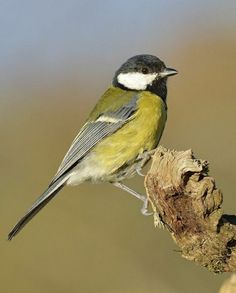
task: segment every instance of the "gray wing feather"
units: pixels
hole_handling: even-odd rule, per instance
[[[134,96],[130,101],[130,102],[115,111],[109,111],[100,115],[96,121],[86,123],[82,129],[74,140],[69,150],[65,156],[51,184],[72,168],[99,142],[104,138],[109,135],[113,133],[123,126],[126,122],[132,119],[132,114],[136,111],[136,106],[137,96]],[[115,122],[99,121],[100,117],[113,118]]]
[[[96,121],[86,123],[82,129],[73,142],[70,148],[62,162],[56,175],[46,191],[44,192],[27,212],[18,222],[13,228],[9,234],[7,239],[11,240],[33,217],[53,198],[64,185],[68,179],[69,174],[69,170],[85,156],[91,149],[94,146],[105,137],[113,133],[120,128],[123,124],[132,119],[132,115],[136,109],[136,105],[137,97],[135,96],[131,100],[131,101],[116,111],[107,112],[99,116],[104,118],[99,121],[99,117]]]

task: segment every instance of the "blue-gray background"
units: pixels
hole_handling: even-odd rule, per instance
[[[151,217],[147,218],[139,214],[140,204],[128,195],[106,184],[95,186],[85,184],[76,188],[67,188],[46,208],[31,223],[13,242],[9,243],[5,239],[10,228],[46,186],[56,170],[67,148],[85,119],[90,109],[109,84],[114,72],[120,64],[133,55],[143,53],[156,54],[169,65],[179,70],[179,75],[172,78],[169,82],[168,104],[169,108],[168,121],[161,144],[167,147],[182,150],[192,148],[197,156],[210,161],[211,173],[216,179],[218,185],[224,192],[224,209],[229,213],[236,213],[234,194],[236,155],[236,118],[235,114],[236,102],[235,54],[236,50],[236,4],[235,0],[219,1],[136,0],[104,1],[23,1],[0,1],[0,133],[1,137],[0,166],[1,186],[0,211],[0,292],[45,292],[104,292],[141,293],[154,292],[175,293],[200,292],[205,293],[216,292],[227,275],[215,275],[182,258],[168,233],[154,228]],[[142,177],[129,181],[137,189],[142,190]]]

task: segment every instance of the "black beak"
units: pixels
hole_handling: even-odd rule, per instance
[[[161,78],[167,77],[170,76],[175,75],[179,72],[177,70],[170,68],[166,68],[161,72],[159,73],[161,74],[159,74]]]

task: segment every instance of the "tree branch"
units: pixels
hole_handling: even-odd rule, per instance
[[[223,215],[221,207],[223,197],[221,191],[217,189],[213,178],[208,176],[208,163],[202,160],[196,159],[191,150],[180,152],[168,150],[162,147],[159,147],[153,157],[152,165],[145,179],[145,187],[154,212],[154,223],[157,227],[161,222],[169,231],[173,239],[179,247],[184,258],[191,260],[205,267],[209,270],[216,273],[234,271],[236,267],[236,216]]]

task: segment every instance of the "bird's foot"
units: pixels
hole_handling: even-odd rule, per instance
[[[145,216],[149,216],[153,214],[153,213],[148,211],[148,207],[149,201],[147,197],[145,196],[144,195],[143,205],[141,209],[141,213]]]
[[[136,173],[140,176],[145,177],[146,175],[141,172],[142,168],[143,167],[137,166],[136,169]]]
[[[124,190],[132,195],[143,202],[143,207],[142,205],[141,213],[146,216],[152,215],[152,213],[148,212],[148,207],[149,201],[147,197],[147,196],[141,194],[133,190],[127,186],[120,182],[113,182],[113,185]]]
[[[142,173],[142,169],[145,165],[151,158],[154,153],[155,153],[156,149],[149,151],[145,151],[138,156],[137,161],[136,167],[135,169],[137,174],[143,177],[146,176],[146,175]]]

